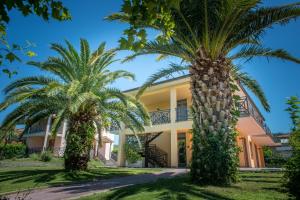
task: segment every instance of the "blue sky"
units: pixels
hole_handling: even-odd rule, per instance
[[[72,15],[72,21],[63,22],[59,22],[52,20],[45,22],[35,16],[30,16],[25,18],[17,12],[10,12],[11,20],[8,29],[9,42],[24,44],[27,39],[37,45],[33,49],[38,55],[33,60],[43,61],[49,56],[53,56],[56,54],[49,49],[51,43],[63,43],[66,38],[77,47],[79,47],[79,39],[84,38],[88,40],[94,50],[101,42],[105,41],[109,49],[118,46],[118,41],[122,34],[122,30],[127,27],[127,25],[115,22],[104,21],[104,17],[114,12],[119,11],[122,0],[85,0],[84,2],[79,0],[64,1]],[[285,132],[289,131],[291,123],[287,114],[284,110],[286,107],[285,102],[287,98],[292,95],[300,95],[300,65],[288,62],[283,62],[279,60],[268,60],[259,58],[247,63],[243,64],[243,70],[246,71],[258,80],[265,92],[271,106],[271,113],[265,113],[255,97],[254,99],[266,119],[267,123],[273,132]],[[284,48],[294,55],[300,58],[300,20],[292,22],[285,27],[276,26],[266,32],[264,36],[264,42],[265,46],[275,48]],[[171,59],[158,62],[155,60],[155,56],[142,56],[129,63],[122,64],[116,63],[111,66],[112,70],[119,69],[123,69],[136,73],[136,82],[125,80],[120,81],[115,85],[123,90],[141,85],[149,75],[166,66]],[[36,69],[25,64],[18,63],[12,66],[17,69],[19,74],[10,79],[2,74],[0,76],[0,89],[13,80],[18,78],[44,73]],[[279,0],[265,0],[264,5],[279,5],[295,1]],[[123,58],[131,52],[120,52],[117,58]],[[0,121],[1,121],[10,109],[0,114]],[[3,93],[0,93],[0,100],[3,100]],[[28,58],[24,57],[24,62],[28,61]]]

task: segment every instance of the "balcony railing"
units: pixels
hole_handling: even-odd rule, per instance
[[[152,124],[152,125],[156,125],[170,123],[171,119],[170,121],[170,110],[161,110],[152,112],[149,113]]]
[[[115,122],[112,122],[109,128],[109,131],[112,132],[120,130],[120,129],[119,125]]]
[[[266,133],[270,134],[271,132],[269,128],[266,124],[263,117],[256,106],[255,105],[249,98],[245,96],[246,97],[241,97],[239,103],[238,101],[238,106],[240,113],[240,117],[245,117],[252,116],[260,126],[264,129]]]
[[[31,134],[45,132],[46,130],[46,123],[45,125],[41,124],[42,125],[34,125],[31,127],[30,128],[28,131],[28,134]]]
[[[245,96],[246,97],[241,97],[240,101],[238,103],[238,108],[240,112],[240,117],[246,117],[250,116],[254,118],[259,125],[264,129],[267,134],[271,134],[270,130],[266,124],[263,117],[256,106],[255,105],[249,98]],[[149,113],[152,124],[153,125],[166,124],[171,122],[170,110],[168,109],[166,110],[162,110],[154,111]],[[179,107],[177,108],[176,109],[176,122],[192,120],[192,118],[191,109],[187,107]],[[116,123],[112,123],[109,130],[111,131],[115,131],[120,129],[118,125]]]

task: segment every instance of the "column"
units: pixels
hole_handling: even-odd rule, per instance
[[[176,129],[172,128],[171,131],[171,137],[170,135],[171,141],[171,167],[177,168],[178,166],[178,150],[177,137],[177,133]]]
[[[261,166],[261,161],[259,149],[258,145],[255,145],[256,149],[255,147],[255,152],[257,156],[256,155],[257,163],[256,161],[257,165],[257,168],[260,168]]]
[[[125,133],[120,132],[119,137],[119,143],[118,156],[118,160],[117,162],[118,166],[125,166],[125,154],[124,150],[125,138]]]
[[[171,123],[175,123],[176,121],[176,113],[177,101],[176,88],[171,88],[170,91],[170,113]]]
[[[94,152],[95,150],[94,155],[96,158],[98,155],[99,141],[99,136],[98,133],[95,141],[95,149]]]
[[[47,143],[48,137],[50,133],[51,123],[52,116],[50,115],[48,118],[47,123],[45,135],[44,140],[42,152],[44,152],[45,151],[47,147]]]
[[[67,121],[66,118],[63,122],[62,132],[61,139],[60,147],[59,150],[60,148],[59,152],[59,156],[63,156],[65,150],[66,144],[66,137],[67,125]]]
[[[264,168],[265,167],[265,163],[263,149],[262,147],[260,148],[259,149],[260,159],[261,167]]]
[[[111,142],[108,144],[110,144],[109,153],[109,159],[111,159],[111,155],[113,148],[113,146]]]
[[[250,146],[251,137],[249,136],[245,136],[246,144],[247,154],[248,164],[249,166],[247,167],[254,168],[255,166],[253,164],[251,154],[252,154],[251,150],[252,148]]]

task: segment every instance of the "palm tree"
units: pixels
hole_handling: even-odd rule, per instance
[[[160,71],[149,78],[136,96],[139,97],[145,89],[158,79],[180,71],[188,71],[191,79],[191,84],[193,119],[193,152],[191,168],[192,179],[197,182],[217,184],[225,184],[235,181],[237,172],[237,149],[235,139],[235,126],[238,114],[236,111],[234,91],[237,89],[236,85],[237,81],[251,89],[260,99],[265,109],[269,112],[269,105],[258,83],[247,74],[235,67],[233,61],[243,59],[249,60],[254,57],[278,58],[284,60],[300,63],[299,59],[293,57],[283,49],[272,49],[262,46],[261,37],[265,30],[275,24],[286,24],[300,15],[300,3],[291,4],[273,7],[260,7],[261,0],[189,0],[155,1],[142,0],[138,2],[132,1],[125,1],[121,12],[109,16],[108,20],[118,20],[122,22],[129,22],[131,25],[129,30],[124,33],[128,35],[128,40],[122,37],[121,42],[129,43],[129,48],[137,50],[134,54],[125,60],[130,60],[140,55],[153,54],[159,54],[161,59],[168,56],[180,58],[183,62],[179,65],[173,64],[168,68]],[[144,35],[145,28],[150,28],[160,31],[163,37],[154,41],[146,42]],[[162,42],[162,38],[168,40]],[[143,48],[135,48],[139,45]],[[130,42],[133,44],[130,48]]]
[[[4,90],[6,97],[0,107],[1,111],[12,105],[18,105],[15,109],[7,115],[2,124],[2,127],[12,127],[21,120],[25,121],[26,126],[24,132],[35,123],[40,120],[49,117],[50,115],[54,116],[51,131],[54,136],[64,120],[68,120],[69,127],[67,134],[67,142],[64,159],[66,170],[83,170],[87,169],[87,163],[89,159],[89,154],[95,133],[100,134],[103,129],[108,127],[113,123],[119,126],[121,122],[133,131],[143,130],[143,125],[149,121],[149,117],[143,106],[133,98],[125,95],[118,89],[108,86],[120,78],[134,79],[134,75],[126,71],[118,70],[112,72],[108,70],[108,66],[114,62],[115,50],[105,51],[105,43],[100,44],[99,48],[91,54],[88,42],[81,38],[80,45],[80,53],[67,41],[67,48],[57,44],[52,44],[50,48],[58,53],[61,57],[50,57],[44,62],[30,62],[28,63],[55,76],[46,76],[42,75],[23,78],[15,81],[8,85]]]

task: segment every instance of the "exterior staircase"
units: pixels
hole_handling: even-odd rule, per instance
[[[117,167],[117,161],[112,158],[111,158],[108,160],[107,160],[100,154],[99,153],[98,157],[103,163],[106,167]]]
[[[114,159],[110,158],[112,159],[108,160],[103,161],[103,163],[106,165],[104,166],[111,167],[117,167],[117,163]]]
[[[168,165],[168,154],[164,151],[159,148],[155,145],[153,144],[151,144],[146,147],[145,146],[144,152],[143,150],[141,154],[145,159],[145,167],[149,167],[149,164],[154,167],[167,167]]]

